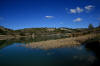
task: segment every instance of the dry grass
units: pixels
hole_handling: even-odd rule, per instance
[[[34,42],[30,43],[25,45],[25,47],[32,48],[40,48],[45,49],[56,48],[68,46],[72,45],[70,46],[75,45],[79,45],[85,41],[93,38],[99,35],[97,34],[90,34],[86,35],[77,37],[66,38],[64,39],[50,40],[46,41]]]

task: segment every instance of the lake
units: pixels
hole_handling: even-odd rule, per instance
[[[95,65],[98,61],[98,59],[93,51],[88,48],[87,48],[83,45],[75,45],[58,48],[49,49],[33,48],[29,47],[25,47],[25,45],[31,42],[45,41],[48,39],[44,37],[40,38],[40,37],[38,38],[33,38],[35,39],[29,38],[22,38],[18,39],[20,38],[15,39],[3,40],[0,41],[0,66],[94,66],[92,65],[96,66]],[[49,38],[50,40],[53,38]]]

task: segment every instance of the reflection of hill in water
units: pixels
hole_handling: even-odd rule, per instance
[[[62,64],[68,62],[68,63],[70,62],[77,65],[78,66],[78,65],[81,66],[81,65],[84,66],[89,66],[85,64],[93,64],[93,66],[99,66],[100,64],[100,53],[99,55],[100,49],[100,45],[98,41],[96,42],[91,42],[86,44],[85,47],[89,50],[93,52],[94,55],[95,53],[95,56],[90,54],[90,52],[85,52],[85,50],[82,45],[81,47],[80,44],[70,44],[70,43],[65,45],[59,45],[56,41],[54,44],[50,43],[49,42],[49,46],[45,46],[47,45],[45,44],[40,45],[37,43],[44,42],[44,40],[48,40],[46,41],[47,43],[49,38],[50,41],[54,41],[58,40],[58,43],[60,40],[63,44],[64,41],[68,42],[65,40],[59,39],[54,40],[50,40],[51,38],[52,37],[46,38],[48,37],[36,37],[33,39],[30,37],[26,37],[28,38],[20,38],[5,40],[0,41],[0,48],[3,48],[9,45],[16,43],[19,43],[15,45],[14,45],[12,49],[13,51],[13,49],[17,50],[18,54],[17,52],[15,55],[19,54],[20,56],[22,52],[23,53],[25,52],[24,56],[25,55],[29,54],[28,53],[29,52],[30,55],[30,53],[31,52],[34,53],[30,56],[31,55],[28,56],[32,58],[32,59],[37,58],[39,58],[41,60],[40,58],[44,59],[43,57],[51,57],[50,59],[53,58],[58,59],[54,61],[51,61],[55,63],[56,61],[60,60],[58,61],[60,62],[56,62],[58,63]],[[24,49],[28,48],[29,51],[25,51],[27,50],[18,51],[20,50],[24,47],[27,47]],[[29,48],[38,48],[40,49],[36,49],[31,51],[30,52],[30,50]],[[73,38],[70,39],[64,38],[68,40],[68,41],[71,40],[70,42],[72,42],[72,40]],[[41,51],[43,51],[43,56],[41,54],[42,52]],[[27,60],[26,58],[28,57],[25,56],[24,58]],[[23,54],[22,55],[21,58],[22,56],[21,60],[23,58]],[[14,58],[18,58],[15,56],[13,56]],[[79,38],[81,41],[82,36],[81,38]],[[32,55],[36,55],[33,57]],[[10,59],[6,59],[4,60],[8,60]],[[4,57],[5,59],[5,56],[1,56]],[[9,48],[5,49],[8,50],[8,49]],[[72,60],[72,61],[70,60],[71,58]],[[36,43],[35,45],[33,44]],[[34,54],[37,53],[39,54]],[[31,62],[34,63],[36,62]],[[53,39],[55,39],[54,37]],[[58,54],[58,58],[57,56]],[[42,47],[42,50],[41,49]],[[11,57],[12,58],[12,55]],[[24,59],[23,60],[24,62]],[[46,60],[47,62],[47,59]]]
[[[40,45],[35,45],[28,43],[30,44],[22,45],[22,47],[31,48],[38,48],[48,50],[48,49],[61,48],[65,48],[63,47],[68,48],[76,48],[81,50],[80,45],[78,44],[71,45],[71,44],[64,46],[55,46],[57,47],[53,46],[49,46],[49,48],[47,45],[47,47],[44,45],[38,46]]]
[[[26,46],[24,47],[35,48],[47,49],[56,48],[60,48],[58,47],[62,48],[61,47],[71,46],[75,45],[73,46],[80,45],[85,42],[85,41],[90,40],[98,36],[99,35],[94,34],[90,34],[88,35],[87,35],[76,37],[64,38],[62,39],[50,40],[38,42],[33,42],[26,44]]]
[[[0,40],[0,48],[7,47],[5,46],[11,45],[15,43],[27,43],[32,42],[32,39],[30,38],[17,38],[13,39],[3,40]]]
[[[29,37],[17,38],[5,40],[0,40],[0,48],[2,48],[15,43],[23,43],[24,44],[32,42],[36,42],[49,40],[63,38],[65,38],[65,36],[50,36],[52,37],[48,36],[39,36],[37,37],[33,37],[35,38]]]

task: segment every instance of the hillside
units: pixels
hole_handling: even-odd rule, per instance
[[[28,36],[32,37],[43,36],[49,36],[47,37],[51,36],[55,37],[56,36],[63,37],[61,36],[65,37],[63,36],[72,37],[73,37],[85,35],[91,33],[100,33],[100,28],[89,29],[85,28],[79,28],[81,29],[77,28],[79,29],[64,28],[65,27],[57,28],[27,28],[16,30],[9,29],[4,27],[0,26],[0,38],[6,37],[7,38],[14,37],[12,38],[19,37],[30,37]]]
[[[42,34],[46,34],[44,35],[49,34],[53,34],[64,33],[68,33],[77,32],[77,30],[76,29],[64,28],[28,28],[16,30],[9,29],[4,27],[0,26],[0,35],[32,35],[33,33],[38,35]]]
[[[0,26],[0,35],[5,35],[10,34],[14,31],[11,29],[9,29],[2,26]]]

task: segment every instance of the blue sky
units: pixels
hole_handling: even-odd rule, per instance
[[[78,28],[84,28],[88,27],[89,24],[93,24],[94,26],[98,26],[98,25],[100,22],[100,7],[99,9],[100,5],[100,0],[0,0],[0,25],[3,26],[8,27],[6,28],[17,29],[29,28],[42,27],[61,27]]]

